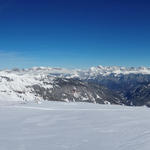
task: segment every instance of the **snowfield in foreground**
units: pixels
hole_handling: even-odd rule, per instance
[[[0,150],[93,150],[149,150],[150,144],[150,118],[149,120],[150,109],[145,107],[131,107],[121,106],[105,105],[77,103],[49,102],[44,102],[41,104],[30,103],[26,104],[20,104],[16,102],[9,102],[5,103],[1,101],[0,104]]]

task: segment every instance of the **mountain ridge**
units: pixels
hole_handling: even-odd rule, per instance
[[[86,70],[76,69],[55,68],[47,67],[34,67],[27,69],[23,69],[1,70],[0,73],[0,100],[8,99],[15,100],[22,100],[24,101],[33,100],[37,101],[42,100],[71,101],[83,101],[95,103],[100,103],[105,104],[105,103],[125,105],[139,105],[137,106],[149,104],[150,96],[150,87],[149,89],[150,81],[150,67],[119,67],[115,66],[109,67],[98,66],[96,67],[92,67]],[[140,91],[140,94],[137,92]]]
[[[0,72],[9,72],[7,73],[13,72],[18,74],[25,73],[33,73],[33,71],[36,71],[36,73],[40,73],[55,74],[59,74],[74,75],[74,77],[79,77],[86,76],[91,75],[89,76],[100,75],[108,75],[113,74],[117,75],[122,74],[150,74],[150,67],[131,67],[113,66],[102,66],[100,65],[95,67],[91,67],[88,69],[70,69],[64,68],[46,67],[35,67],[24,69],[15,68],[13,69],[8,69],[0,70]]]

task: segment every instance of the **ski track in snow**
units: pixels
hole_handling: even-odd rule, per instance
[[[78,103],[47,102],[43,102],[42,104],[36,104],[32,103],[24,104],[11,103],[7,104],[0,104],[0,150],[56,150],[99,150],[149,150],[150,144],[150,126],[149,115],[150,109],[143,107],[132,107],[109,105],[88,104]]]

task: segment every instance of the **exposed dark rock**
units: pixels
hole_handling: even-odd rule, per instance
[[[121,96],[117,94],[98,84],[92,83],[91,83],[77,79],[71,78],[73,79],[60,78],[56,78],[54,81],[52,89],[44,88],[39,85],[33,85],[33,88],[36,94],[40,95],[42,97],[46,100],[65,101],[88,102],[94,102],[103,104],[105,103],[118,104],[122,104],[122,102],[123,100]]]
[[[121,74],[117,76],[116,76],[113,74],[112,74],[108,76],[98,76],[97,78],[88,80],[89,82],[93,83],[97,83],[102,85],[106,87],[116,93],[125,98],[122,99],[126,99],[124,104],[129,106],[132,105],[139,106],[146,105],[150,100],[150,75],[136,74],[131,74],[125,75]]]

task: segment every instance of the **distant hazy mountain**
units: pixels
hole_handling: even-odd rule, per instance
[[[113,104],[138,105],[145,105],[149,104],[150,100],[150,68],[142,67],[137,68],[133,67],[125,68],[127,67],[119,67],[115,66],[109,67],[97,66],[99,67],[92,67],[86,70],[76,69],[53,68],[47,67],[35,67],[27,69],[23,69],[3,70],[0,71],[0,100],[19,100],[26,101],[33,100],[37,101],[42,100],[69,101],[82,101],[96,103],[109,103]]]

